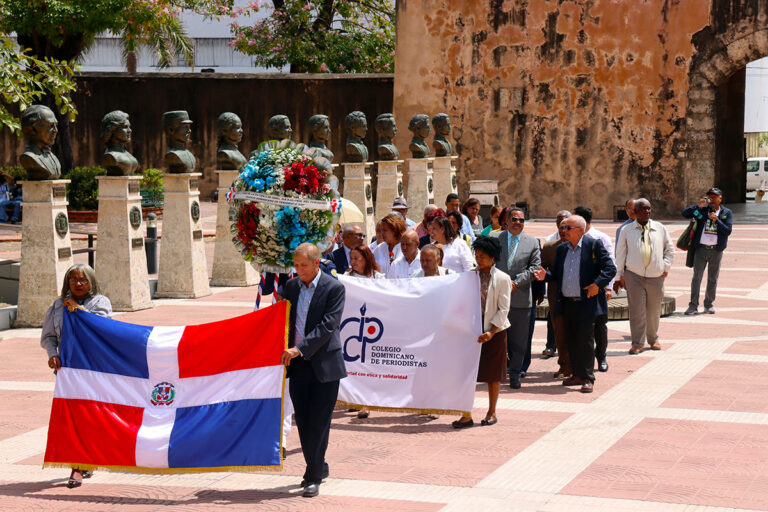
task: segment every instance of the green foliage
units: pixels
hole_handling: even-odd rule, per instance
[[[67,196],[69,203],[69,209],[74,210],[98,210],[98,182],[95,177],[108,174],[105,168],[98,167],[75,167],[63,178],[72,180],[67,189]]]
[[[325,72],[344,73],[361,72],[384,73],[394,71],[395,17],[394,1],[386,0],[272,0],[275,6],[268,18],[258,20],[251,26],[232,25],[234,37],[230,44],[245,54],[254,56],[256,65],[278,68],[290,64],[292,72]],[[251,4],[251,9],[259,9],[259,2]]]
[[[759,134],[757,141],[758,145],[760,148],[764,148],[768,147],[768,134],[761,134],[760,136]]]
[[[142,179],[140,183],[140,188],[147,189],[164,189],[163,171],[155,168],[149,168],[144,171]]]
[[[15,132],[20,132],[20,122],[18,114],[8,109],[10,105],[16,105],[21,112],[32,104],[40,101],[47,95],[51,95],[62,113],[76,114],[75,108],[68,95],[75,90],[75,85],[71,79],[74,69],[69,63],[48,58],[41,59],[31,56],[28,50],[19,51],[8,35],[0,33],[0,100],[0,126],[5,126]]]
[[[27,179],[27,173],[25,169],[20,165],[14,165],[10,166],[0,167],[0,174],[5,174],[9,175],[13,177],[14,181],[25,180]]]

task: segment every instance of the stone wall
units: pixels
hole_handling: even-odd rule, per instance
[[[307,121],[311,115],[321,113],[328,114],[332,130],[332,149],[335,153],[337,162],[343,158],[345,141],[344,118],[349,111],[358,110],[365,112],[371,126],[366,140],[372,155],[376,145],[372,122],[379,113],[392,111],[393,75],[290,75],[280,74],[250,75],[186,73],[85,73],[77,78],[78,90],[74,98],[79,114],[73,126],[73,148],[76,166],[98,165],[103,148],[99,138],[100,120],[107,112],[118,109],[129,113],[133,131],[133,152],[143,168],[152,167],[162,168],[165,145],[161,127],[161,116],[164,111],[182,109],[188,111],[193,122],[192,149],[198,160],[198,167],[205,175],[199,186],[205,197],[216,187],[215,166],[217,144],[215,126],[216,119],[222,111],[236,112],[244,122],[244,138],[240,150],[247,156],[265,137],[267,119],[276,114],[286,114],[292,122],[295,141],[308,141]],[[23,143],[7,130],[0,131],[0,165],[15,164]]]
[[[742,112],[718,113],[715,107],[719,87],[722,95],[738,95],[738,82],[725,86],[750,61],[768,54],[767,20],[768,2],[752,0],[490,0],[486,2],[458,0],[399,0],[394,109],[401,126],[415,113],[449,112],[453,120],[461,188],[466,193],[468,179],[499,179],[501,202],[528,201],[535,216],[553,216],[557,210],[587,203],[602,217],[611,217],[613,206],[632,196],[649,196],[658,213],[677,214],[682,206],[713,185],[745,178],[727,165],[733,155],[733,127],[743,115],[743,82],[741,78]],[[407,147],[409,132],[401,128],[398,147]]]

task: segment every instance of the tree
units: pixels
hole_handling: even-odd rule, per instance
[[[0,126],[4,126],[15,132],[21,130],[17,112],[10,111],[7,106],[14,105],[21,111],[47,96],[51,96],[61,112],[75,115],[76,111],[68,95],[76,88],[70,78],[74,70],[68,63],[49,58],[39,59],[29,54],[29,50],[19,50],[8,35],[0,33],[0,96],[3,100],[0,104]]]
[[[266,67],[279,68],[290,64],[290,72],[367,72],[380,73],[393,71],[394,63],[395,28],[395,8],[393,0],[274,0],[269,17],[255,21],[251,26],[241,26],[236,22],[232,23],[234,39],[229,43],[242,52],[255,57],[256,64]],[[253,2],[248,6],[253,10],[258,10],[261,6],[259,2]]]

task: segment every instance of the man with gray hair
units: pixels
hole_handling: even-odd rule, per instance
[[[342,243],[340,247],[333,251],[331,258],[337,271],[343,274],[349,267],[349,261],[350,251],[363,243],[365,236],[360,226],[356,224],[348,224],[343,227],[342,234]]]
[[[428,204],[424,209],[423,214],[423,218],[421,222],[414,226],[415,231],[416,231],[420,238],[428,235],[427,224],[427,219],[428,215],[438,210],[438,206],[434,204]]]
[[[635,221],[625,227],[620,232],[616,248],[616,266],[619,277],[616,287],[624,287],[627,291],[632,346],[629,354],[641,354],[646,340],[652,350],[660,350],[661,346],[658,340],[658,330],[664,293],[664,281],[671,267],[675,251],[674,244],[665,226],[659,222],[650,219],[651,205],[647,199],[642,198],[634,201]]]
[[[556,224],[557,228],[555,232],[547,236],[544,241],[545,244],[550,242],[559,241],[561,238],[559,230],[559,227],[563,220],[569,217],[572,213],[568,210],[559,210],[556,215]]]

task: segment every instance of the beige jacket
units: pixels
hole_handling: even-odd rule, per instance
[[[508,274],[500,270],[493,266],[490,273],[491,275],[485,306],[483,328],[484,332],[490,331],[492,324],[501,330],[507,329],[510,325],[508,319],[508,315],[510,307],[510,297],[512,290],[512,281]]]

